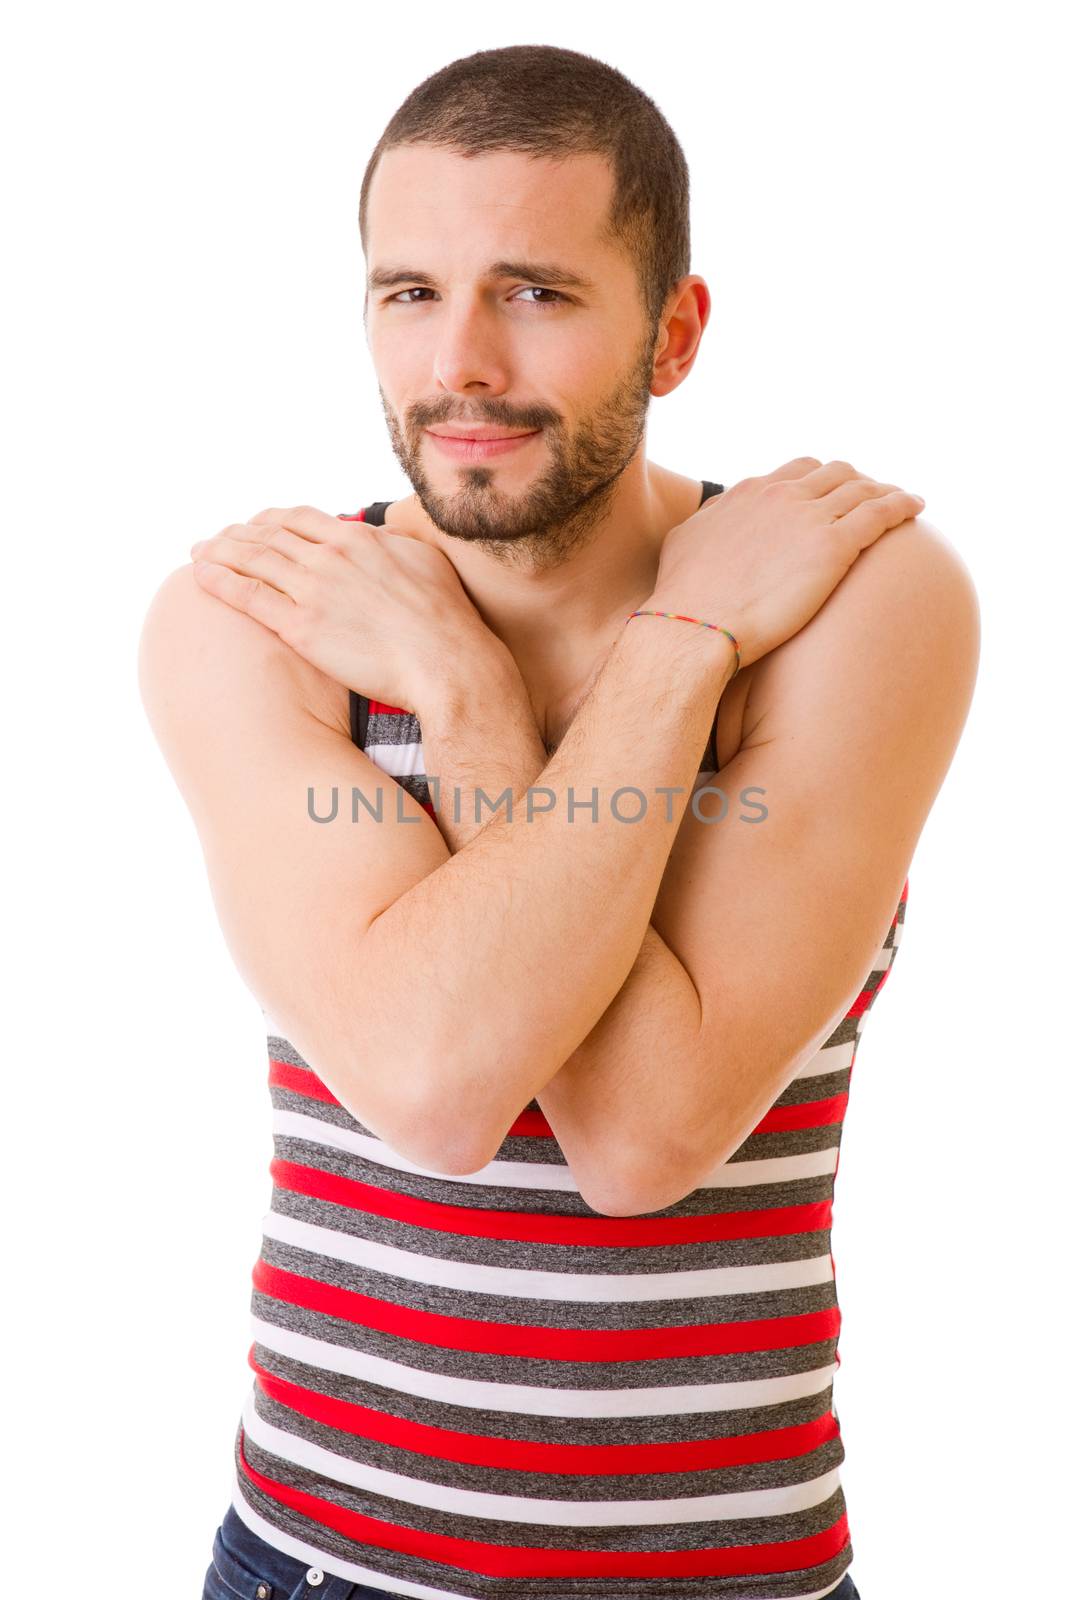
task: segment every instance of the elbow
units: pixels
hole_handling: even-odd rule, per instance
[[[591,1212],[603,1216],[623,1218],[645,1215],[650,1208],[632,1198],[626,1198],[616,1195],[610,1197],[602,1196],[598,1193],[589,1193],[584,1189],[580,1191],[582,1199]]]
[[[456,1090],[446,1106],[441,1103],[439,1094],[419,1096],[389,1142],[392,1148],[407,1159],[431,1173],[442,1176],[467,1176],[478,1172],[487,1166],[500,1146],[501,1138],[492,1143],[485,1125],[484,1115],[479,1118],[475,1097]]]
[[[491,1159],[483,1098],[466,1091],[461,1079],[438,1048],[416,1037],[408,1018],[393,1022],[381,1037],[365,1026],[360,1037],[357,1064],[349,1060],[328,1078],[343,1108],[401,1158],[433,1175],[463,1176],[478,1172]],[[338,1084],[344,1084],[347,1092],[339,1093]]]
[[[415,1111],[405,1131],[409,1145],[422,1150],[422,1157],[411,1156],[437,1174],[467,1176],[480,1172],[495,1159],[523,1109],[501,1098],[506,1076],[498,1070],[496,1051],[483,1063],[467,1052],[441,1046],[425,1051],[420,1065],[413,1069]]]
[[[582,1198],[591,1211],[604,1216],[624,1218],[650,1215],[669,1208],[685,1197],[691,1191],[687,1189],[680,1191],[676,1184],[669,1192],[641,1193],[636,1190],[619,1190],[606,1194],[599,1191],[580,1190]]]
[[[579,1179],[578,1187],[582,1198],[591,1210],[605,1216],[626,1217],[650,1215],[673,1207],[700,1187],[710,1169],[706,1162],[698,1176],[692,1164],[671,1153],[651,1164],[644,1163],[639,1170],[610,1170],[605,1163],[593,1177]]]
[[[429,1104],[416,1107],[403,1117],[397,1117],[395,1111],[388,1128],[380,1135],[391,1150],[429,1173],[439,1176],[464,1176],[480,1171],[491,1158],[476,1136],[478,1130],[469,1126],[455,1128]]]
[[[401,1122],[394,1119],[391,1125],[377,1134],[389,1149],[421,1169],[436,1176],[462,1176],[477,1172],[487,1165],[490,1158],[466,1136],[445,1137],[439,1120],[431,1114],[415,1114]],[[363,1117],[364,1124],[370,1126]]]
[[[580,1196],[591,1211],[604,1216],[624,1218],[651,1214],[673,1205],[689,1191],[680,1189],[676,1181],[668,1190],[661,1175],[658,1185],[645,1181],[626,1181],[620,1176],[614,1181],[605,1181],[602,1173],[597,1181],[579,1181],[578,1186]]]
[[[447,1074],[440,1054],[403,1031],[403,1021],[377,1033],[372,1018],[366,1018],[354,1046],[340,1021],[280,1003],[275,996],[269,1029],[285,1039],[347,1115],[395,1154],[432,1174],[444,1176],[470,1175],[485,1166],[502,1141],[488,1148],[489,1131],[484,1113],[484,1097],[465,1093],[455,1074]],[[482,1116],[478,1117],[479,1100],[483,1102]]]
[[[434,1129],[427,1143],[420,1145],[422,1154],[408,1156],[430,1172],[439,1176],[466,1176],[476,1174],[486,1168],[493,1157],[486,1155],[483,1147],[475,1147],[467,1136],[461,1136],[449,1141],[442,1140],[439,1129]]]

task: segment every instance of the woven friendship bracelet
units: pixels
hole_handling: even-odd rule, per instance
[[[734,635],[726,628],[716,624],[680,614],[657,610],[648,610],[643,609],[634,611],[627,617],[627,624],[634,617],[642,615],[649,615],[663,617],[690,622],[722,632],[733,643],[735,651],[735,667],[733,677],[740,670],[741,662],[739,645]]]

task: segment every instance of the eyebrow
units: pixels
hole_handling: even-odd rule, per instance
[[[529,280],[539,285],[567,287],[591,292],[595,286],[592,281],[569,268],[557,263],[542,261],[497,260],[487,268],[483,276],[493,280],[514,279]],[[368,289],[375,290],[393,287],[403,283],[415,283],[436,286],[432,275],[409,267],[388,265],[375,267],[368,275]]]

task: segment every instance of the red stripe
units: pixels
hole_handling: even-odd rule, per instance
[[[472,1541],[445,1534],[430,1534],[360,1514],[264,1475],[251,1467],[245,1454],[243,1428],[239,1446],[240,1469],[264,1495],[359,1543],[443,1564],[463,1572],[489,1577],[562,1579],[586,1577],[641,1578],[748,1576],[759,1573],[803,1571],[833,1560],[849,1542],[847,1512],[822,1532],[797,1540],[681,1551],[615,1551],[565,1550]]]
[[[369,714],[388,714],[411,715],[415,714],[405,708],[391,705],[374,699],[369,699]]]
[[[569,1445],[485,1436],[408,1421],[356,1403],[340,1400],[277,1377],[256,1361],[253,1346],[247,1357],[260,1387],[269,1397],[305,1418],[349,1434],[438,1459],[502,1470],[581,1475],[607,1475],[633,1473],[701,1471],[804,1457],[838,1436],[840,1427],[830,1411],[806,1424],[734,1436],[641,1445]]]
[[[554,1132],[540,1107],[536,1106],[522,1110],[509,1129],[509,1136],[555,1138]]]
[[[668,1217],[572,1216],[449,1205],[381,1188],[315,1168],[274,1158],[269,1169],[278,1187],[353,1209],[445,1233],[539,1243],[604,1246],[622,1248],[752,1238],[776,1238],[828,1230],[832,1219],[831,1199],[792,1206]]]
[[[879,977],[872,988],[864,990],[856,999],[846,1015],[852,1017],[862,1014],[868,1009],[886,981],[892,965],[892,956],[890,962],[881,972]]]
[[[340,1102],[311,1069],[297,1066],[272,1056],[268,1053],[268,1082],[270,1086],[281,1088],[308,1098],[338,1106]],[[538,1108],[531,1111],[522,1111],[509,1131],[509,1136],[515,1134],[555,1137],[542,1111]]]
[[[797,1130],[832,1125],[842,1122],[847,1108],[848,1095],[847,1090],[837,1095],[817,1100],[771,1108],[752,1130],[754,1134]]]
[[[779,1107],[772,1107],[752,1130],[753,1135],[808,1129],[842,1123],[847,1109],[848,1095],[847,1090],[835,1096]],[[341,1104],[314,1073],[269,1056],[269,1084],[333,1105]],[[555,1138],[554,1133],[542,1110],[536,1107],[523,1109],[509,1129],[507,1137]],[[869,1004],[869,994],[864,1000]]]
[[[782,1107],[772,1107],[751,1132],[755,1134],[788,1131],[832,1125],[842,1122],[846,1111],[848,1096],[846,1091],[836,1096]],[[269,1056],[269,1084],[335,1106],[341,1104],[314,1073]],[[508,1136],[555,1138],[553,1131],[543,1112],[538,1108],[522,1110],[508,1131]]]
[[[268,1080],[270,1085],[292,1091],[306,1097],[339,1106],[340,1102],[336,1098],[314,1073],[307,1069],[301,1068],[268,1055],[269,1067]]]
[[[501,1323],[416,1310],[271,1266],[260,1257],[252,1271],[254,1289],[284,1303],[437,1348],[564,1361],[607,1361],[660,1360],[789,1349],[834,1339],[840,1331],[840,1313],[837,1306],[799,1315],[712,1324],[687,1324],[634,1329],[577,1329]]]
[[[848,1095],[846,1090],[835,1096],[779,1107],[772,1107],[752,1130],[753,1134],[787,1131],[833,1125],[842,1122],[847,1108]],[[522,1110],[507,1132],[509,1137],[555,1138],[554,1133],[540,1106]]]

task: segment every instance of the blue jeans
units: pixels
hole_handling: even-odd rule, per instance
[[[201,1600],[396,1600],[395,1594],[308,1567],[304,1562],[274,1548],[247,1528],[231,1505],[215,1535],[212,1562],[207,1573]],[[823,1600],[862,1600],[848,1573]]]
[[[396,1600],[392,1593],[310,1567],[303,1561],[276,1549],[246,1527],[231,1505],[215,1535],[211,1563],[206,1575],[201,1600]]]

